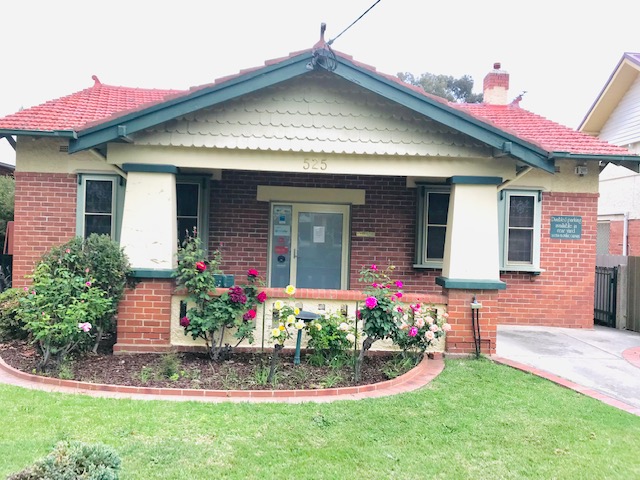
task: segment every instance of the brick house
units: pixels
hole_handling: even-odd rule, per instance
[[[640,154],[640,53],[626,52],[622,57],[579,126],[578,130],[597,137],[612,144],[622,146],[637,154]],[[597,253],[605,255],[621,255],[640,256],[640,175],[637,162],[616,162],[606,166],[600,174],[600,196],[598,210],[598,238]]]
[[[481,304],[483,351],[493,353],[498,323],[592,328],[598,174],[598,163],[635,161],[628,151],[537,116],[508,101],[509,76],[497,63],[484,80],[484,104],[456,104],[428,94],[318,43],[314,47],[187,91],[137,89],[104,85],[95,76],[92,87],[0,119],[0,135],[17,135],[14,285],[20,288],[40,255],[49,247],[90,232],[109,233],[123,245],[141,283],[124,298],[118,317],[116,352],[162,351],[190,344],[178,325],[180,296],[171,277],[179,237],[195,225],[211,250],[220,249],[225,273],[243,277],[248,267],[265,272],[270,299],[278,298],[287,283],[295,284],[305,309],[346,308],[350,315],[363,299],[357,275],[363,264],[395,265],[407,299],[433,303],[448,311],[453,328],[445,348],[454,353],[474,350],[470,303],[475,296]],[[257,314],[269,323],[271,304]]]

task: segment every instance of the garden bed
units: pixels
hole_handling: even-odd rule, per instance
[[[352,352],[345,353],[322,365],[319,356],[312,353],[302,356],[300,365],[294,365],[292,353],[281,351],[274,383],[267,383],[272,349],[267,350],[263,353],[235,352],[228,361],[214,362],[204,353],[136,354],[114,355],[107,349],[97,354],[86,354],[71,357],[59,367],[47,371],[44,375],[69,380],[75,380],[93,383],[123,385],[141,387],[222,390],[305,389],[335,388],[369,384],[388,380],[404,373],[414,366],[415,362],[404,359],[398,354],[372,355],[365,357],[361,381],[356,384],[353,380]],[[0,356],[9,366],[28,373],[37,373],[38,362],[40,358],[34,346],[22,341],[0,344]]]

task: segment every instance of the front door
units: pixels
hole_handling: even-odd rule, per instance
[[[270,287],[282,287],[291,284],[299,288],[335,289],[345,289],[347,279],[349,220],[349,205],[299,204],[273,204],[272,209],[272,216],[270,258]]]

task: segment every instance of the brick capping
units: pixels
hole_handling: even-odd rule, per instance
[[[359,290],[337,290],[315,289],[302,289],[297,289],[293,298],[298,299],[331,300],[356,301],[364,301],[365,297],[364,292]],[[403,303],[425,302],[432,304],[447,304],[447,296],[441,294],[427,293],[423,294],[409,293],[404,293],[401,299]],[[259,290],[265,292],[269,298],[287,298],[283,288],[260,288]],[[174,292],[175,295],[187,295],[186,289],[182,288],[177,288]],[[228,291],[228,288],[217,288],[215,294],[220,295]]]
[[[0,369],[12,376],[35,383],[92,391],[113,392],[125,394],[167,395],[181,397],[255,398],[261,397],[277,399],[332,396],[336,398],[370,392],[376,392],[380,394],[394,394],[414,390],[423,386],[442,372],[444,368],[444,362],[442,354],[434,353],[434,359],[429,359],[426,355],[418,365],[408,372],[394,379],[372,384],[349,387],[301,390],[217,390],[140,387],[100,384],[40,376],[20,371],[10,366],[0,357]]]

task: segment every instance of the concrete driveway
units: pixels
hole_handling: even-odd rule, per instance
[[[550,327],[526,326],[499,326],[497,336],[497,356],[539,369],[601,393],[639,409],[640,409],[640,333],[632,332],[597,326],[593,330]]]

